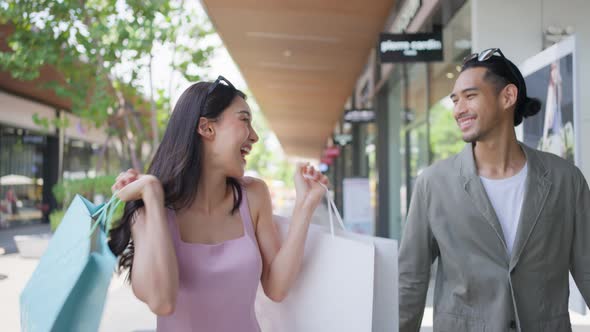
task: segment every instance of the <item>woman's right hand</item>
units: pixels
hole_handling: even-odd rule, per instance
[[[149,174],[140,174],[136,169],[130,169],[125,172],[120,173],[111,189],[122,201],[126,202],[135,200],[144,199],[148,195],[155,195],[155,198],[163,199],[163,191],[161,183],[157,177]]]

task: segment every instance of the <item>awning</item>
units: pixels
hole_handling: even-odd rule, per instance
[[[379,34],[396,2],[381,0],[366,1],[352,0],[280,0],[202,0],[203,5],[230,54],[235,61],[257,101],[288,155],[312,158],[318,158],[337,121],[342,115],[347,98],[351,95],[356,81],[363,70],[371,50],[377,43]]]

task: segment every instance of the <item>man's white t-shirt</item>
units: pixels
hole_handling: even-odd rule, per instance
[[[501,179],[490,179],[480,176],[480,178],[498,218],[501,225],[509,254],[511,255],[518,227],[524,196],[526,181],[528,170],[526,162],[524,166],[516,175],[509,178]]]

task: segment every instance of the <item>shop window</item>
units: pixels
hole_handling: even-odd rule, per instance
[[[11,222],[20,221],[40,220],[42,216],[43,168],[43,152],[46,146],[46,139],[44,135],[27,130],[7,127],[0,127],[0,223],[5,225]]]
[[[453,116],[453,104],[448,96],[452,91],[455,82],[460,72],[463,58],[471,53],[471,4],[468,0],[464,4],[460,1],[451,1],[444,4],[439,14],[440,23],[444,24],[443,32],[444,54],[444,61],[430,64],[430,88],[429,105],[431,105],[429,112],[430,137],[431,163],[451,156],[461,151],[464,145],[460,133]]]

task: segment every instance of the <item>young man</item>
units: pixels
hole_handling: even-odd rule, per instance
[[[438,257],[438,265],[434,298],[434,331],[457,332],[469,331],[504,332],[571,331],[568,309],[568,274],[570,270],[587,303],[590,299],[590,192],[586,181],[578,168],[557,156],[531,149],[517,141],[514,129],[526,117],[536,114],[540,109],[540,101],[527,97],[524,79],[516,66],[504,57],[499,49],[490,49],[466,59],[451,95],[454,105],[454,116],[467,144],[462,153],[427,168],[417,180],[401,244],[399,260],[400,332],[419,331],[429,282],[431,264]]]

